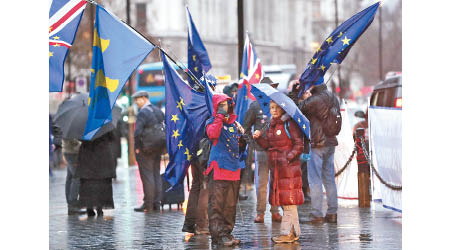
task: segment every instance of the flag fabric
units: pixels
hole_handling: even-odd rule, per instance
[[[111,111],[124,85],[133,71],[155,47],[143,37],[131,28],[101,6],[97,5],[94,29],[93,52],[91,74],[91,80],[89,96],[89,113],[83,137],[84,140],[91,140],[97,131],[105,124],[111,121]]]
[[[237,121],[242,124],[246,112],[251,102],[247,99],[253,100],[252,101],[256,100],[250,91],[251,89],[251,84],[255,84],[259,83],[264,76],[261,63],[259,59],[256,54],[255,50],[249,39],[248,34],[247,34],[244,46],[242,64],[238,90],[236,100],[236,109],[235,111],[238,116]]]
[[[204,73],[208,72],[212,68],[210,61],[207,51],[200,37],[187,6],[186,5],[186,10],[188,29],[188,68],[194,75],[198,80],[202,77]],[[189,77],[188,80],[189,84],[193,87],[195,83],[194,80]]]
[[[200,82],[201,82],[205,89],[205,100],[208,111],[210,117],[214,116],[213,115],[214,108],[213,107],[212,96],[214,95],[214,91],[211,88],[211,86],[216,86],[217,82],[217,80],[214,76],[207,74],[209,75],[204,75],[204,76],[200,78]]]
[[[166,135],[167,150],[169,155],[169,162],[164,175],[165,179],[169,182],[172,187],[183,182],[193,154],[193,148],[192,148],[194,141],[193,137],[190,133],[192,126],[189,125],[189,112],[187,108],[191,103],[193,98],[192,89],[187,83],[183,81],[174,68],[168,62],[165,55],[162,52],[161,56],[163,63],[165,78],[165,86],[166,98],[165,109]],[[200,99],[201,103],[205,104],[203,94]]]
[[[75,38],[77,30],[86,5],[86,0],[52,0],[49,12],[49,92],[60,92],[63,90],[64,76],[64,63],[68,52]]]
[[[305,70],[300,77],[299,81],[300,81],[302,89],[299,93],[299,98],[303,93],[304,91],[308,89],[313,85],[318,85],[324,82],[323,78],[327,70],[328,70],[332,63],[337,63],[341,64],[351,48],[372,22],[381,2],[378,2],[353,16],[337,27],[315,52],[312,58],[307,65]]]

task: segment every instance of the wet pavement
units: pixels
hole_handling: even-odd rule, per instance
[[[184,220],[183,210],[177,210],[176,205],[170,209],[167,204],[161,212],[141,213],[134,212],[133,208],[139,206],[142,199],[142,190],[137,167],[126,168],[118,166],[117,173],[118,177],[113,183],[115,210],[104,210],[104,216],[89,218],[85,215],[79,216],[68,216],[64,193],[66,170],[55,170],[49,184],[49,239],[50,249],[211,249],[209,236],[196,236],[189,238],[181,230]],[[271,241],[271,237],[279,234],[281,224],[277,223],[272,224],[268,205],[264,224],[256,224],[252,222],[255,216],[255,199],[254,190],[249,191],[250,197],[247,201],[240,201],[237,209],[236,224],[233,233],[235,237],[241,239],[242,243],[237,249],[339,249],[402,249],[402,229],[401,214],[383,208],[378,204],[373,204],[372,209],[359,209],[356,201],[339,200],[338,223],[317,225],[300,224],[302,233],[299,242],[288,244],[275,244]],[[299,207],[299,217],[304,217],[308,215],[311,207],[307,204]]]

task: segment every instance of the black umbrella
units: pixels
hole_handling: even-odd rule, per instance
[[[72,138],[81,140],[83,136],[84,131],[88,117],[88,101],[89,97],[86,93],[81,93],[76,95],[69,99],[65,100],[60,104],[56,113],[54,117],[54,121],[55,125],[61,129],[62,133],[62,137],[68,139]],[[121,116],[121,108],[116,105],[112,111],[112,121],[102,126],[92,139],[98,138],[108,132],[113,130],[117,125],[118,120]]]

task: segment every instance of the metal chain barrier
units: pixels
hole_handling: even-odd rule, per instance
[[[335,174],[335,178],[339,176],[350,164],[350,163],[354,156],[357,151],[357,149],[356,142],[352,153],[348,160],[342,169],[341,169]]]
[[[375,174],[382,184],[386,185],[389,188],[393,190],[401,191],[402,190],[402,186],[400,185],[395,185],[387,183],[379,174],[372,164],[372,162],[370,158],[369,157],[368,151],[366,148],[365,140],[364,137],[360,136],[363,152],[371,167],[371,168]]]

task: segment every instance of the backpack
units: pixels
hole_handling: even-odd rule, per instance
[[[162,153],[166,148],[166,131],[163,117],[158,117],[158,115],[150,106],[146,106],[152,111],[155,116],[157,120],[153,125],[145,126],[141,138],[143,148],[142,150],[146,153]]]
[[[323,131],[327,137],[333,137],[338,135],[341,129],[342,121],[342,117],[340,112],[340,108],[339,104],[334,96],[330,96],[329,101],[330,99],[330,103],[327,116],[324,120],[323,123]]]

